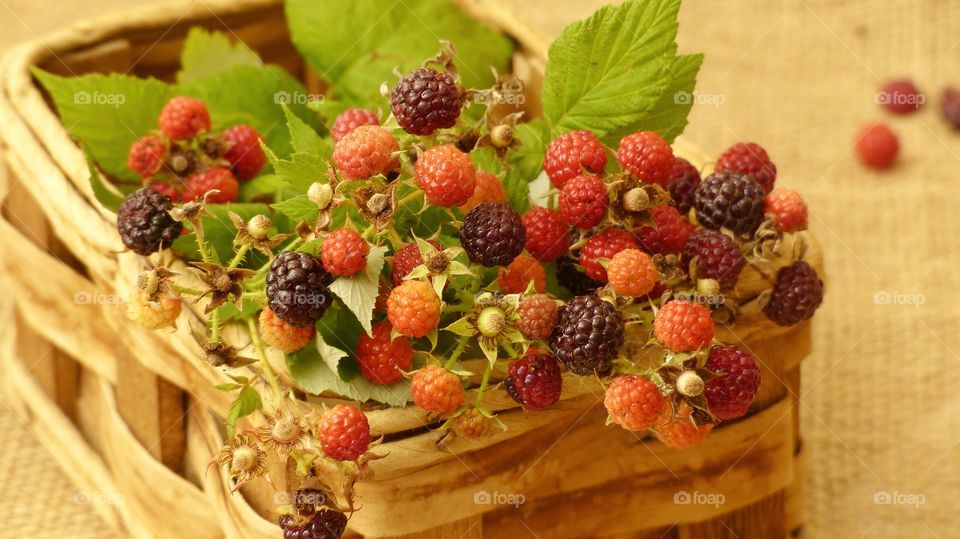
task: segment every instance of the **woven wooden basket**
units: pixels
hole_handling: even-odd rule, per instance
[[[97,203],[90,188],[85,160],[30,75],[32,65],[60,74],[118,71],[169,79],[174,75],[186,31],[196,25],[229,32],[260,53],[265,61],[281,65],[310,84],[317,82],[289,42],[281,4],[275,0],[211,0],[132,12],[119,18],[80,25],[12,52],[0,66],[0,142],[2,146],[0,252],[4,284],[16,300],[16,330],[0,334],[0,352],[14,403],[80,490],[123,502],[91,505],[124,537],[277,537],[276,502],[270,486],[254,482],[232,496],[226,476],[206,466],[223,441],[222,426],[231,398],[212,387],[228,379],[207,364],[192,331],[204,323],[199,313],[190,311],[174,333],[150,332],[128,323],[116,298],[126,298],[144,261],[123,249],[115,232],[115,216]],[[567,378],[563,398],[557,406],[539,413],[526,413],[502,392],[492,392],[487,402],[509,429],[484,441],[454,440],[440,448],[424,414],[412,408],[368,411],[374,436],[384,435],[386,458],[373,462],[375,477],[358,485],[359,511],[351,517],[348,533],[368,537],[565,537],[786,537],[802,527],[803,454],[796,424],[800,360],[810,352],[810,323],[784,330],[768,322],[748,303],[737,325],[718,331],[718,339],[748,345],[763,365],[763,385],[748,418],[719,427],[697,448],[678,452],[624,430],[603,428],[602,390],[593,382]],[[512,68],[527,81],[529,112],[535,115],[547,44],[492,0],[456,0],[468,13],[513,37],[519,45]],[[807,234],[797,234],[783,247],[821,268],[819,248]],[[758,276],[745,271],[737,290],[761,289]],[[675,150],[698,164],[705,160],[679,140]],[[496,504],[505,498],[522,504]]]

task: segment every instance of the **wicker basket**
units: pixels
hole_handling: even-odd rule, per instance
[[[207,365],[192,331],[204,324],[201,315],[191,312],[172,333],[150,332],[128,323],[120,307],[107,300],[127,296],[143,263],[135,254],[124,252],[114,230],[115,216],[98,205],[89,186],[86,161],[29,75],[32,66],[63,74],[114,71],[171,79],[187,29],[195,25],[230,31],[265,59],[315,82],[288,39],[281,5],[276,0],[208,0],[201,6],[141,10],[118,18],[81,25],[16,50],[0,65],[0,120],[4,161],[0,173],[2,268],[6,288],[16,299],[16,328],[0,336],[0,351],[14,404],[47,446],[71,449],[53,453],[80,490],[123,498],[123,503],[92,505],[121,536],[265,537],[278,535],[271,487],[255,482],[232,496],[226,477],[206,467],[222,443],[222,424],[231,398],[212,387],[228,379]],[[350,520],[349,533],[370,537],[558,537],[784,537],[797,532],[802,524],[803,455],[797,428],[798,363],[810,350],[810,324],[781,329],[750,313],[735,326],[718,332],[722,341],[746,343],[762,361],[764,382],[749,418],[718,428],[698,447],[680,452],[620,429],[605,429],[598,385],[572,377],[558,406],[528,415],[501,392],[491,392],[489,403],[509,429],[484,441],[454,440],[441,449],[423,414],[413,408],[369,411],[373,434],[384,435],[387,458],[374,462],[375,477],[358,486],[359,511]],[[513,67],[536,96],[547,44],[490,0],[457,0],[472,15],[514,37],[519,45]],[[820,268],[819,250],[810,237],[802,233],[792,239],[807,261]],[[523,495],[520,506],[483,503],[510,494]],[[677,152],[702,163],[696,153],[678,141]],[[532,114],[539,104],[529,98]]]

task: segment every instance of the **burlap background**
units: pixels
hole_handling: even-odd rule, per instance
[[[958,537],[960,481],[960,400],[952,384],[960,362],[960,310],[956,306],[960,284],[960,218],[957,214],[960,137],[940,119],[937,103],[943,84],[960,83],[960,2],[948,0],[732,0],[728,1],[686,0],[682,10],[681,50],[708,53],[697,85],[699,96],[686,136],[713,155],[737,140],[757,140],[769,150],[780,168],[780,183],[801,191],[811,206],[811,225],[824,247],[828,265],[829,295],[816,320],[816,349],[805,365],[801,410],[809,458],[807,536],[812,537]],[[43,460],[43,450],[7,409],[0,405],[0,537],[108,537],[108,533],[63,476]],[[0,49],[84,17],[114,9],[115,0],[0,0]],[[868,172],[856,163],[850,145],[861,123],[885,118],[901,136],[902,153],[898,168],[886,173]],[[604,3],[574,0],[514,0],[518,12],[549,35]],[[928,93],[929,103],[917,114],[904,118],[887,115],[874,103],[874,95],[884,78],[910,76]]]

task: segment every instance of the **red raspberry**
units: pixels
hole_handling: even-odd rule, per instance
[[[700,171],[684,158],[676,157],[674,165],[669,179],[667,182],[666,187],[670,194],[671,200],[671,204],[678,209],[680,213],[686,214],[693,205],[694,197],[694,193],[701,180]]]
[[[502,203],[507,203],[507,194],[503,185],[499,179],[491,173],[483,171],[477,171],[476,176],[476,186],[473,193],[466,202],[459,206],[462,212],[466,213],[478,205],[485,202]]]
[[[497,279],[500,291],[505,294],[517,294],[525,291],[529,283],[533,280],[535,292],[544,292],[546,284],[546,273],[544,268],[537,259],[525,253],[520,253],[508,266],[499,268]]]
[[[779,230],[786,232],[794,232],[806,229],[808,212],[806,204],[798,193],[792,190],[783,188],[778,188],[767,194],[764,201],[765,213],[773,215],[776,226]]]
[[[559,197],[558,204],[564,220],[568,225],[584,229],[592,228],[601,222],[605,214],[609,201],[606,186],[602,180],[594,176],[580,175],[565,182]]]
[[[436,365],[428,365],[415,372],[411,380],[411,393],[415,404],[419,407],[430,412],[441,414],[453,412],[461,406],[465,399],[465,392],[460,378],[455,374]]]
[[[259,133],[252,127],[244,123],[230,128],[223,132],[223,139],[227,146],[227,150],[221,156],[229,162],[236,177],[240,180],[246,180],[257,176],[267,161],[266,156],[261,146]]]
[[[893,165],[899,150],[899,143],[896,135],[887,125],[881,122],[875,122],[865,126],[856,140],[856,150],[860,159],[866,166],[877,169],[887,169]]]
[[[129,150],[127,163],[130,168],[143,178],[148,178],[160,170],[166,153],[166,149],[162,140],[158,137],[154,135],[148,135],[136,140],[131,146]]]
[[[190,175],[185,182],[182,198],[185,202],[201,198],[208,192],[214,190],[219,191],[209,196],[206,201],[215,204],[222,204],[236,201],[238,196],[239,184],[229,169],[222,167],[216,167]]]
[[[662,306],[655,316],[654,323],[654,334],[661,343],[673,352],[688,352],[703,348],[709,345],[714,336],[714,325],[709,309],[700,304],[688,302],[684,300],[672,300]]]
[[[631,134],[621,139],[617,153],[617,160],[623,168],[644,182],[653,183],[665,186],[671,176],[675,159],[672,149],[668,143],[654,131],[643,131]]]
[[[278,317],[269,307],[264,307],[259,316],[259,327],[261,336],[264,343],[285,353],[292,353],[304,347],[315,337],[315,326],[300,327],[292,326]]]
[[[414,269],[424,263],[419,247],[416,243],[411,243],[398,250],[394,256],[392,264],[392,281],[394,287],[399,286],[407,275]],[[434,240],[427,240],[429,244],[438,250],[442,250],[441,244]]]
[[[387,312],[389,321],[400,334],[412,337],[424,337],[438,327],[440,316],[440,301],[431,285],[424,281],[411,280],[404,282],[392,290],[387,301]]]
[[[754,143],[737,143],[724,152],[717,160],[714,172],[730,171],[751,176],[754,180],[762,186],[765,192],[770,192],[773,188],[777,173],[776,166],[770,159],[766,151],[760,146]]]
[[[158,123],[161,131],[173,140],[184,140],[193,138],[199,133],[209,131],[211,126],[211,120],[206,106],[202,100],[196,98],[184,96],[179,96],[171,99],[164,106],[158,118]]]
[[[478,408],[470,407],[455,418],[452,427],[453,431],[458,435],[468,439],[479,439],[488,436],[493,430],[494,425],[492,420],[483,414]]]
[[[625,249],[614,255],[609,264],[607,270],[608,281],[615,292],[620,295],[638,297],[643,296],[651,292],[657,283],[657,270],[650,256],[638,249]]]
[[[709,433],[713,427],[713,423],[696,424],[691,418],[693,411],[687,403],[681,403],[675,414],[671,401],[666,401],[660,416],[657,420],[655,426],[657,436],[664,445],[677,449],[684,449],[699,444]]]
[[[366,125],[358,127],[343,137],[335,145],[332,158],[341,174],[348,180],[357,180],[366,179],[376,175],[385,175],[400,165],[395,153],[399,152],[399,146],[397,142],[389,131],[377,125]]]
[[[729,420],[744,416],[758,391],[761,381],[761,371],[753,355],[747,349],[734,345],[722,345],[711,348],[705,369],[719,375],[706,383],[704,391],[711,413],[720,420]]]
[[[363,270],[366,266],[366,257],[369,252],[369,245],[356,231],[345,228],[341,228],[329,233],[323,241],[321,258],[325,270],[332,275],[343,276],[351,276]]]
[[[562,379],[560,365],[555,358],[547,354],[532,352],[522,358],[513,361],[509,364],[507,376],[504,380],[505,389],[511,398],[522,405],[524,409],[535,410],[547,407],[559,401],[562,389]]]
[[[558,136],[551,141],[545,153],[543,168],[555,187],[562,188],[567,181],[579,175],[586,174],[598,174],[602,173],[607,161],[606,151],[603,145],[596,135],[585,130],[567,132]]]
[[[549,337],[555,324],[558,308],[556,301],[546,294],[525,295],[521,300],[518,307],[518,314],[520,318],[519,329],[524,335],[531,339],[545,340]]]
[[[325,455],[338,461],[355,461],[368,450],[370,439],[370,429],[368,419],[358,407],[338,404],[325,413],[319,423],[318,430],[318,437]]]
[[[131,293],[127,307],[128,318],[139,325],[148,329],[157,329],[174,326],[182,308],[182,300],[178,297],[163,296],[152,302],[149,296],[144,290],[137,288]]]
[[[170,182],[166,181],[152,181],[146,186],[151,190],[165,195],[173,202],[177,202],[181,201],[182,196],[180,191]]]
[[[363,108],[348,108],[340,113],[334,121],[330,129],[331,137],[335,143],[359,126],[368,125],[380,125],[377,115],[373,111]]]
[[[555,260],[566,254],[571,242],[569,227],[564,221],[562,215],[559,211],[540,207],[533,207],[522,215],[522,222],[526,231],[526,250],[544,263]]]
[[[636,230],[640,244],[646,252],[653,254],[665,254],[678,253],[683,247],[696,227],[681,216],[677,209],[671,206],[657,206],[650,211],[652,225],[645,225]]]
[[[458,206],[466,203],[474,192],[477,183],[475,166],[469,156],[452,145],[443,145],[430,148],[419,157],[416,163],[416,178],[417,184],[424,192],[428,201],[433,205],[445,207]]]
[[[579,263],[584,267],[586,275],[592,279],[602,282],[607,282],[607,270],[600,264],[599,259],[611,259],[618,253],[626,249],[639,247],[634,235],[623,229],[604,229],[589,238],[581,250]]]
[[[924,103],[925,99],[916,86],[910,80],[895,80],[887,83],[877,95],[877,101],[888,110],[896,114],[906,114],[914,112]]]
[[[663,406],[664,398],[657,386],[646,377],[635,375],[626,375],[614,378],[606,389],[604,396],[604,404],[612,421],[627,430],[636,431],[645,430],[653,426],[660,416]]]
[[[413,349],[408,339],[401,336],[391,339],[392,326],[386,321],[373,325],[372,330],[372,335],[362,334],[359,339],[356,348],[356,354],[362,376],[375,384],[388,385],[398,381],[403,378],[403,372],[411,369],[413,356]]]
[[[733,289],[736,284],[745,261],[738,245],[728,236],[722,233],[706,229],[701,229],[692,235],[685,246],[681,260],[684,269],[689,268],[692,261],[695,267],[695,279],[712,279],[717,281],[722,292]]]

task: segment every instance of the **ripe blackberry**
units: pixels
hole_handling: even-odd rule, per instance
[[[565,288],[572,294],[576,296],[592,294],[595,290],[604,284],[591,278],[576,268],[574,259],[565,256],[557,260],[556,269],[557,277],[559,284]]]
[[[877,95],[877,102],[895,114],[907,114],[917,111],[925,101],[925,97],[911,80],[903,79],[888,81]]]
[[[338,114],[330,129],[330,133],[332,138],[335,143],[359,126],[364,125],[379,125],[379,121],[376,114],[372,110],[361,108],[349,108]]]
[[[526,243],[525,247],[528,252],[543,262],[547,262],[555,260],[566,254],[571,242],[569,226],[565,223],[559,211],[540,207],[533,207],[521,216],[526,232]]]
[[[506,392],[526,409],[535,410],[544,408],[553,404],[559,400],[562,388],[562,379],[560,366],[556,359],[547,354],[539,353],[530,353],[524,357],[513,361],[509,364],[507,377],[503,380]]]
[[[704,227],[712,229],[727,228],[739,234],[747,234],[755,231],[763,219],[765,189],[750,176],[730,171],[713,173],[704,180],[696,190],[694,203],[696,210],[697,219]]]
[[[580,130],[565,133],[558,136],[551,141],[545,153],[543,167],[553,185],[558,188],[562,188],[566,181],[582,174],[601,174],[607,162],[606,150],[597,136],[590,131]]]
[[[623,168],[644,182],[654,183],[664,186],[669,178],[673,169],[675,159],[671,146],[660,135],[652,131],[644,131],[631,134],[621,139],[617,152],[617,159]]]
[[[181,234],[182,224],[171,217],[168,212],[172,205],[170,198],[151,189],[143,188],[128,196],[120,206],[117,217],[117,228],[124,245],[140,255],[146,256],[159,250],[162,245],[168,246]]]
[[[596,371],[603,372],[609,369],[611,359],[616,357],[624,341],[624,328],[622,316],[613,305],[593,295],[576,296],[559,309],[556,325],[550,339],[550,347],[554,355],[558,359],[571,371],[580,375],[586,375]]]
[[[279,524],[283,531],[283,539],[340,539],[347,525],[347,517],[342,513],[329,509],[323,508],[316,512],[307,522],[298,525],[296,518],[288,514],[280,516]]]
[[[761,380],[761,372],[755,358],[747,349],[735,345],[722,345],[711,348],[705,368],[719,376],[707,382],[704,391],[711,414],[722,420],[730,420],[743,416],[747,411],[759,388]]]
[[[555,300],[546,294],[533,294],[524,296],[519,303],[517,311],[520,318],[519,329],[527,338],[542,340],[549,337],[554,327],[557,314],[557,305]]]
[[[488,267],[508,265],[523,250],[526,239],[525,228],[519,215],[507,205],[495,203],[483,203],[468,212],[460,229],[459,238],[462,245],[471,261]]]
[[[453,127],[461,113],[462,97],[461,91],[453,77],[448,74],[425,68],[419,68],[404,76],[393,88],[390,95],[392,111],[399,125],[408,133],[416,135],[429,135],[438,129]]]
[[[410,272],[418,266],[424,263],[419,247],[416,243],[412,243],[403,247],[396,252],[393,258],[392,265],[392,282],[394,287],[399,286]],[[443,248],[440,243],[434,240],[427,240],[435,249],[440,250]]]
[[[590,237],[580,251],[580,263],[584,268],[587,276],[600,282],[606,283],[608,279],[607,271],[600,263],[600,259],[611,259],[618,253],[624,250],[639,247],[636,239],[633,234],[624,229],[605,229]]]
[[[568,180],[562,188],[558,201],[559,208],[565,221],[568,225],[583,229],[589,229],[600,223],[605,215],[609,200],[605,183],[595,176],[581,175]]]
[[[684,219],[675,207],[663,205],[653,208],[650,212],[651,224],[640,227],[636,231],[639,242],[645,251],[651,254],[667,254],[676,253],[680,251],[696,228],[693,224]]]
[[[767,317],[778,325],[785,326],[793,325],[811,317],[823,302],[823,284],[816,272],[809,264],[803,261],[797,261],[790,265],[779,269],[777,273],[776,279],[769,301],[762,310]]]
[[[691,262],[695,261],[696,273],[695,278],[715,279],[719,284],[721,292],[732,289],[735,285],[745,261],[744,257],[736,243],[726,235],[716,231],[701,229],[692,235],[684,247],[682,261],[684,268],[688,268]]]
[[[724,152],[716,161],[715,172],[731,171],[750,176],[763,187],[765,193],[770,192],[773,188],[776,179],[777,171],[775,164],[771,161],[766,151],[760,146],[754,143],[737,143]]]
[[[694,193],[701,181],[700,171],[685,159],[678,157],[675,161],[669,180],[665,183],[671,199],[671,204],[678,209],[680,213],[687,214],[693,205],[694,197]]]
[[[306,252],[284,252],[275,258],[267,275],[266,284],[266,293],[270,307],[279,318],[296,327],[305,327],[313,325],[321,318],[331,302],[331,295],[328,286],[331,278],[318,258]]]

